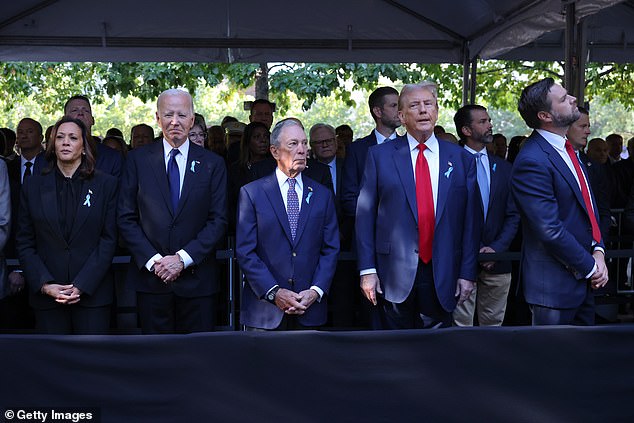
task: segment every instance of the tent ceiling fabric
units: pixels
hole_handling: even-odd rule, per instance
[[[607,62],[634,63],[634,0],[629,0],[604,9],[586,19],[583,25],[586,36],[588,53],[586,62]],[[500,55],[499,58],[511,60],[540,60],[547,61],[564,60],[565,56],[564,51],[565,34],[563,29],[546,33],[538,38],[533,42]]]
[[[316,2],[273,0],[264,2],[253,0],[181,0],[177,3],[158,0],[151,2],[111,0],[86,4],[85,0],[18,0],[4,2],[0,14],[0,61],[165,61],[222,62],[286,62],[462,63],[467,46],[469,57],[498,57],[551,31],[564,28],[563,2],[559,0],[323,0]],[[578,16],[591,15],[622,0],[576,0]]]

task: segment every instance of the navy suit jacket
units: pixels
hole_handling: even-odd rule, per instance
[[[374,130],[367,136],[357,140],[348,145],[343,166],[343,173],[341,176],[342,183],[340,196],[341,208],[343,212],[346,216],[354,217],[356,213],[357,200],[359,193],[367,155],[369,148],[378,144]]]
[[[225,234],[227,224],[226,211],[226,169],[224,161],[217,155],[190,142],[185,174],[178,207],[172,211],[162,142],[157,142],[132,150],[128,156],[120,190],[118,208],[118,223],[121,234],[137,266],[130,266],[128,279],[137,291],[153,293],[173,293],[184,298],[210,295],[220,290],[216,274],[215,250]],[[145,268],[146,262],[157,253],[163,256],[174,254],[182,248],[193,258],[193,265],[183,270],[174,282],[165,284],[156,276]]]
[[[418,218],[414,174],[407,136],[401,136],[390,142],[375,146],[369,149],[359,196],[356,217],[356,231],[358,266],[360,270],[376,268],[386,300],[399,304],[407,298],[413,286],[418,265]],[[430,176],[438,178],[438,188],[432,256],[434,281],[439,301],[446,311],[452,312],[456,305],[455,293],[458,278],[476,281],[477,257],[481,226],[479,216],[475,161],[473,156],[457,145],[439,139],[439,174]]]
[[[610,200],[611,196],[611,185],[606,172],[607,167],[591,160],[587,156],[583,151],[579,151],[579,159],[586,167],[587,172],[592,191],[596,200],[596,207],[600,218],[599,225],[604,241],[608,236],[611,223]]]
[[[516,234],[519,225],[520,217],[510,192],[510,182],[512,165],[508,161],[492,155],[487,155],[489,160],[490,184],[490,190],[487,217],[482,227],[480,247],[488,246],[497,252],[503,252],[507,251]],[[491,273],[510,273],[512,269],[511,261],[496,262]],[[479,200],[481,215],[483,219],[483,207]]]
[[[58,210],[58,203],[55,170],[48,173],[30,176],[22,187],[18,231],[16,240],[19,257],[30,292],[30,301],[33,308],[46,309],[62,306],[51,297],[40,292],[43,285],[53,281],[60,284],[73,284],[82,291],[81,306],[100,306],[112,303],[113,293],[112,281],[105,277],[114,256],[117,238],[116,224],[117,180],[112,176],[96,171],[93,177],[84,181],[82,191],[70,237],[67,242],[62,232]]]
[[[246,278],[241,301],[241,321],[244,325],[266,329],[273,329],[279,326],[284,314],[279,308],[263,299],[266,293],[275,285],[297,292],[308,289],[315,284],[327,294],[337,263],[339,248],[338,228],[333,195],[329,189],[302,174],[303,186],[303,197],[295,240],[291,238],[289,222],[276,175],[274,173],[243,186],[240,192],[236,240],[236,251],[239,264]],[[306,326],[318,326],[324,324],[327,318],[327,295],[319,302],[314,302],[303,315],[299,316],[299,322]]]
[[[586,297],[587,285],[585,277],[592,271],[595,262],[592,256],[593,244],[590,220],[586,210],[579,185],[571,171],[559,154],[536,130],[526,141],[514,163],[512,174],[512,193],[522,218],[523,240],[521,259],[521,281],[526,301],[531,304],[554,308],[577,308]],[[598,222],[599,217],[595,209],[595,216]],[[581,168],[585,171],[585,165],[581,164]],[[593,196],[593,204],[597,204]]]

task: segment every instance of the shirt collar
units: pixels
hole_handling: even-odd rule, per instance
[[[477,151],[471,148],[467,145],[465,143],[464,148],[465,150],[472,154],[475,154],[480,153],[484,156],[488,156],[486,147],[479,151]]]
[[[424,143],[428,150],[433,153],[437,153],[439,151],[439,147],[438,140],[433,132],[432,134]],[[416,149],[419,143],[414,137],[407,133],[407,139],[409,146],[411,152]]]
[[[565,151],[565,145],[566,139],[559,135],[545,130],[539,129],[535,129],[544,139],[556,149],[560,151]]]
[[[24,167],[26,162],[30,162],[34,164],[35,160],[37,156],[37,155],[32,158],[31,160],[27,160],[24,156],[20,155],[21,165],[21,167]]]
[[[276,178],[280,187],[281,188],[284,183],[286,183],[289,178],[289,177],[282,172],[279,168],[276,168],[275,172]],[[296,183],[296,185],[301,189],[303,189],[303,184],[302,179],[301,172],[295,177]]]
[[[186,158],[188,157],[189,144],[189,140],[187,139],[182,145],[177,148],[180,152],[181,155]],[[171,145],[163,138],[163,140],[164,158],[167,159],[171,151],[174,147]]]
[[[385,136],[375,129],[374,131],[377,142],[377,144],[381,144],[386,141],[389,140],[393,140],[396,136],[396,132],[393,132],[389,137],[385,137]]]

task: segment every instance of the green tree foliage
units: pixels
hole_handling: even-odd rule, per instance
[[[89,96],[100,115],[96,127],[134,124],[141,119],[148,123],[153,122],[152,105],[159,93],[168,88],[183,87],[192,93],[198,110],[213,118],[231,114],[245,121],[247,116],[241,104],[247,98],[246,89],[252,87],[259,64],[192,63],[68,63],[9,62],[0,64],[0,107],[8,123],[25,116],[41,117],[42,123],[50,124],[59,117],[65,100],[72,95],[81,93]],[[277,116],[302,115],[310,109],[309,122],[313,119],[357,123],[363,133],[372,125],[366,110],[367,93],[380,85],[394,85],[397,89],[406,83],[430,80],[439,83],[440,123],[453,132],[452,112],[462,104],[462,66],[455,64],[362,64],[276,63],[269,65],[270,99],[278,104]],[[555,62],[542,63],[536,62],[480,61],[478,65],[476,102],[489,107],[498,131],[515,134],[526,132],[516,112],[517,99],[524,86],[546,76],[552,76],[561,81],[563,74],[562,64]],[[629,64],[589,64],[586,73],[586,99],[598,112],[601,104],[608,103],[619,109],[621,118],[632,115],[634,88],[634,66]],[[631,119],[620,122],[603,112],[596,115],[606,120],[597,123],[596,128],[623,128],[629,133]],[[134,112],[123,110],[117,119],[120,108],[133,106],[141,109]],[[109,122],[102,120],[107,114]]]

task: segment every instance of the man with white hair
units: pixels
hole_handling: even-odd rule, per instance
[[[188,134],[194,122],[193,101],[186,91],[169,89],[158,97],[156,117],[163,134],[163,140],[131,151],[128,157],[119,195],[118,220],[121,235],[127,244],[133,258],[128,277],[137,293],[137,308],[143,333],[187,333],[213,330],[216,311],[216,294],[219,288],[215,257],[215,250],[226,231],[226,167],[220,157],[189,141]]]

